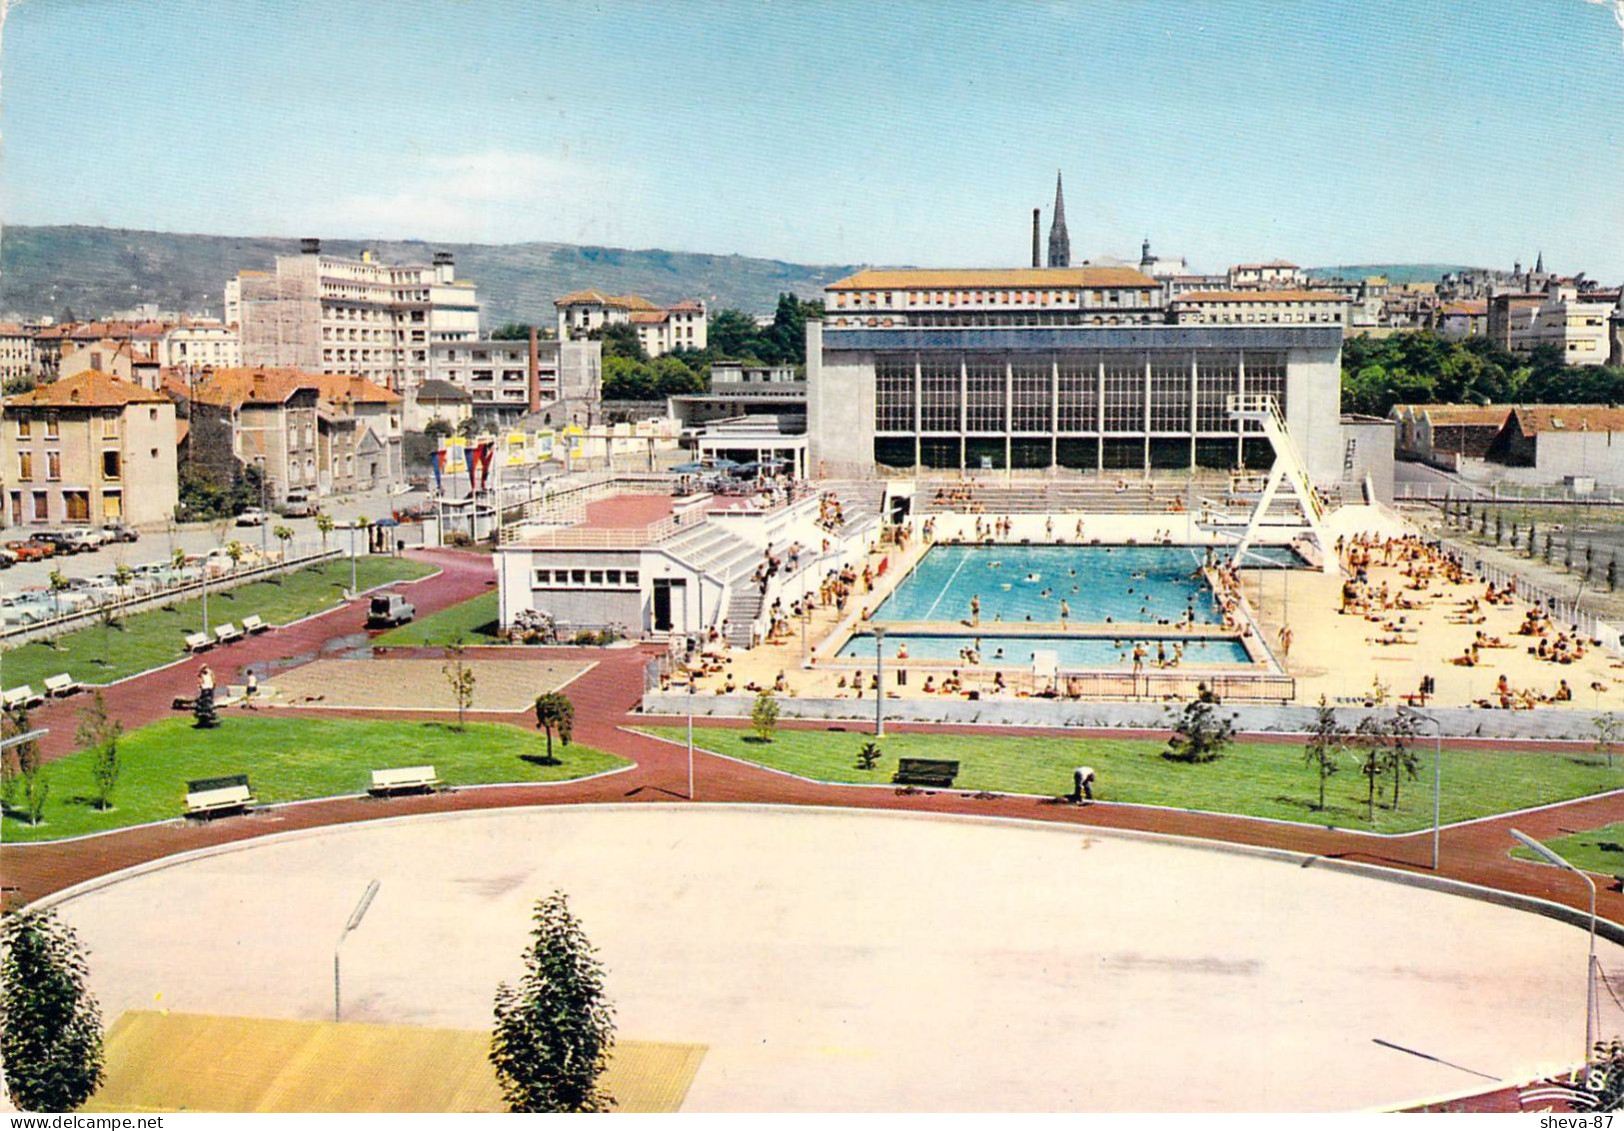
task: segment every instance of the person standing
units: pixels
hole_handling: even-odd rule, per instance
[[[978,626],[980,617],[981,606],[978,595],[973,595],[969,605],[971,617],[971,622],[972,626]]]
[[[1095,772],[1093,768],[1086,766],[1081,766],[1074,769],[1073,778],[1074,785],[1072,794],[1069,799],[1073,804],[1079,804],[1084,800],[1093,800],[1092,784],[1095,779]]]

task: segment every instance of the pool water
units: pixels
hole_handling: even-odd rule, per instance
[[[1139,625],[1177,622],[1191,609],[1195,624],[1213,624],[1222,621],[1211,590],[1198,572],[1205,551],[1188,547],[1091,546],[939,545],[933,547],[870,617],[875,623],[969,622],[972,597],[980,601],[980,626],[1006,622],[1061,623],[1061,600],[1069,606],[1068,624],[1126,623]]]
[[[954,635],[887,633],[882,647],[887,664],[897,662],[900,648],[906,644],[907,660],[961,661],[961,650],[979,644],[981,667],[1030,667],[1035,651],[1054,651],[1061,668],[1131,668],[1134,643],[1144,645],[1147,669],[1155,667],[1159,644],[1170,659],[1177,644],[1183,647],[1181,666],[1206,666],[1216,664],[1250,664],[1250,657],[1241,641],[1233,639],[1113,639],[1069,636],[1031,636],[1009,637],[990,635],[976,638]],[[874,659],[875,638],[867,633],[852,636],[838,652],[838,659]]]

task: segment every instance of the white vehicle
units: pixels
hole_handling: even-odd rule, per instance
[[[235,525],[241,527],[252,527],[264,525],[270,517],[265,510],[258,508],[247,508],[236,517]]]
[[[64,529],[61,537],[78,549],[93,549],[98,548],[106,543],[107,537],[103,531],[87,526],[78,526]]]

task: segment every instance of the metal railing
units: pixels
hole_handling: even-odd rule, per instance
[[[1519,572],[1484,559],[1472,545],[1441,537],[1437,541],[1445,551],[1456,555],[1462,564],[1485,582],[1494,584],[1497,589],[1512,589],[1521,600],[1542,605],[1557,622],[1578,625],[1581,635],[1592,638],[1603,636],[1597,630],[1602,621],[1597,615],[1581,607],[1583,591],[1590,585],[1587,580],[1576,580],[1575,591],[1571,593],[1560,593],[1553,589],[1530,581]]]
[[[1080,700],[1140,701],[1183,703],[1197,698],[1204,690],[1224,701],[1288,703],[1296,699],[1295,679],[1291,676],[1268,673],[1223,673],[1152,670],[1138,673],[1113,671],[1061,669],[1054,678],[1021,671],[1002,671],[1003,694],[1025,694],[1035,697]],[[997,694],[998,669],[958,668],[960,688],[980,694]]]
[[[543,548],[610,549],[642,547],[661,543],[692,527],[694,523],[680,524],[674,516],[668,516],[653,523],[635,527],[568,527],[530,532],[520,529],[502,528],[500,545]]]

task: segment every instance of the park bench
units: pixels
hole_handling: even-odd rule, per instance
[[[271,627],[258,614],[245,616],[242,621],[242,629],[249,634],[255,634],[266,631]]]
[[[0,704],[8,710],[20,707],[26,708],[38,706],[44,703],[44,697],[34,692],[30,685],[24,685],[5,691],[0,696]]]
[[[44,682],[45,694],[49,697],[66,697],[82,690],[82,685],[69,674],[65,672],[46,678]]]
[[[214,632],[218,643],[224,645],[243,638],[243,631],[230,622],[216,626]]]
[[[190,653],[196,653],[208,650],[213,646],[213,642],[204,632],[189,633],[184,637],[185,650]]]
[[[206,815],[237,810],[244,810],[254,802],[247,774],[238,774],[212,778],[193,780],[187,782],[186,804],[188,816]]]
[[[381,794],[418,790],[432,791],[440,784],[434,766],[429,765],[376,770],[371,771],[370,793]]]
[[[909,758],[900,761],[892,782],[899,784],[934,786],[945,788],[952,786],[960,767],[959,761]]]

